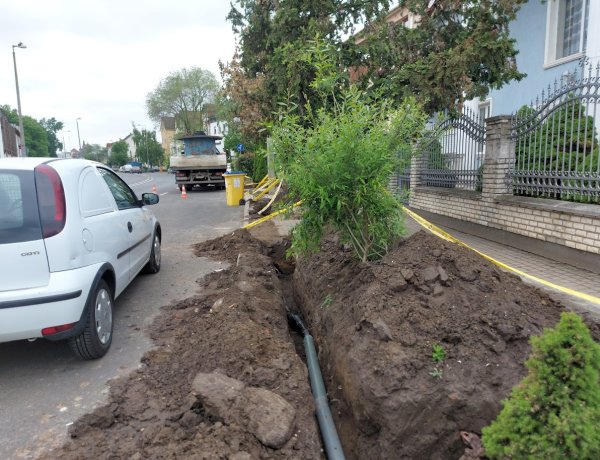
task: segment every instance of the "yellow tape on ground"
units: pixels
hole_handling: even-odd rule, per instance
[[[262,186],[269,178],[269,175],[267,174],[262,178],[256,186],[256,188],[258,188]]]
[[[290,209],[296,207],[302,203],[302,201],[298,201],[292,205],[277,211],[259,219],[253,221],[249,223],[242,227],[242,228],[247,229],[251,228],[272,218],[280,214],[285,212]]]
[[[273,184],[277,182],[279,180],[276,178],[272,178],[274,179],[269,179],[265,182],[251,191],[251,195],[255,196],[256,195],[261,193],[265,190],[264,189],[269,187]]]
[[[437,236],[443,239],[460,245],[473,251],[494,264],[504,269],[512,272],[520,276],[531,280],[551,288],[578,298],[600,305],[600,298],[562,286],[550,282],[517,269],[497,260],[483,253],[461,241],[423,218],[404,206],[403,210],[411,217],[422,226],[430,231]]]

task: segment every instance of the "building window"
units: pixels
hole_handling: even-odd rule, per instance
[[[557,65],[579,57],[585,50],[587,34],[589,7],[590,0],[548,0],[545,63],[546,66]]]
[[[486,99],[485,101],[481,101],[478,106],[479,114],[479,122],[481,125],[485,125],[485,120],[491,116],[491,99]],[[478,145],[477,153],[478,151],[479,156],[477,159],[476,169],[481,165],[483,155],[485,154],[485,143],[481,142]]]

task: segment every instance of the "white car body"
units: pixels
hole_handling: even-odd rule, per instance
[[[131,189],[125,185],[137,200],[135,207],[130,194],[128,204],[122,199],[117,203],[116,198],[129,193],[123,187],[124,182],[105,165],[85,160],[62,160],[43,158],[13,158],[0,160],[0,342],[44,337],[55,341],[79,336],[87,325],[87,310],[100,280],[104,281],[110,292],[109,302],[120,294],[144,267],[159,260],[152,273],[160,270],[160,250],[161,228],[153,213],[146,208]],[[59,190],[55,177],[48,167],[57,173],[64,191],[64,207],[49,196]],[[112,336],[112,302],[110,306],[110,334],[107,338],[109,347]],[[144,200],[158,202],[157,195],[149,194]],[[52,234],[52,225],[57,225],[58,233]],[[40,229],[35,229],[35,220],[38,216]],[[43,222],[48,222],[50,218],[49,233]],[[32,178],[34,182],[34,190],[30,191]],[[61,216],[64,227],[59,229]],[[44,172],[49,176],[38,175]]]

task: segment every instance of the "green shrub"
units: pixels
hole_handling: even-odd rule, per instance
[[[291,253],[295,255],[317,250],[323,229],[329,225],[340,234],[342,242],[350,244],[356,256],[363,261],[378,259],[386,253],[389,246],[399,238],[403,231],[399,201],[387,190],[391,173],[395,170],[398,150],[411,150],[413,139],[419,136],[426,118],[421,109],[413,100],[408,100],[398,107],[393,107],[391,102],[386,100],[366,100],[361,91],[351,88],[331,112],[322,109],[313,114],[313,126],[302,126],[297,116],[291,115],[283,116],[273,131],[273,145],[283,167],[283,177],[288,185],[290,197],[295,201],[301,200],[302,221],[293,228]]]
[[[483,441],[487,456],[492,459],[596,459],[600,458],[600,346],[591,337],[587,328],[579,316],[574,313],[563,313],[556,328],[547,330],[540,337],[531,337],[532,354],[526,363],[529,373],[521,383],[515,387],[509,399],[503,402],[503,409],[496,420],[489,427],[483,428]]]

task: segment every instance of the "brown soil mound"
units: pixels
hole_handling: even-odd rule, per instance
[[[165,308],[152,327],[151,334],[157,347],[144,356],[142,367],[128,377],[112,383],[108,404],[81,418],[70,429],[71,441],[61,449],[50,453],[47,458],[181,458],[245,460],[259,458],[286,459],[322,459],[321,444],[316,424],[306,367],[296,352],[288,331],[279,280],[264,245],[243,231],[195,246],[198,255],[211,255],[233,262],[230,268],[207,276],[202,283],[202,294]],[[259,441],[260,430],[253,426],[252,415],[260,411],[260,407],[241,407],[224,414],[215,412],[194,395],[193,382],[198,373],[217,373],[240,380],[249,388],[259,388],[276,394],[282,397],[295,411],[291,432],[285,435],[286,442],[279,448],[268,447]],[[267,429],[279,429],[275,420]],[[251,402],[238,401],[237,406]]]
[[[298,261],[294,278],[298,301],[320,348],[321,366],[326,377],[333,409],[348,458],[407,459],[440,459],[459,458],[464,450],[459,431],[478,432],[496,417],[501,407],[500,402],[525,374],[524,362],[530,350],[528,339],[532,334],[539,334],[543,328],[555,325],[563,308],[537,289],[524,284],[520,279],[504,272],[468,250],[421,232],[407,239],[378,263],[359,263],[331,237],[324,242],[321,253]],[[434,344],[442,345],[446,356],[441,363],[434,362],[431,351]],[[599,338],[597,326],[591,324],[594,337]]]

